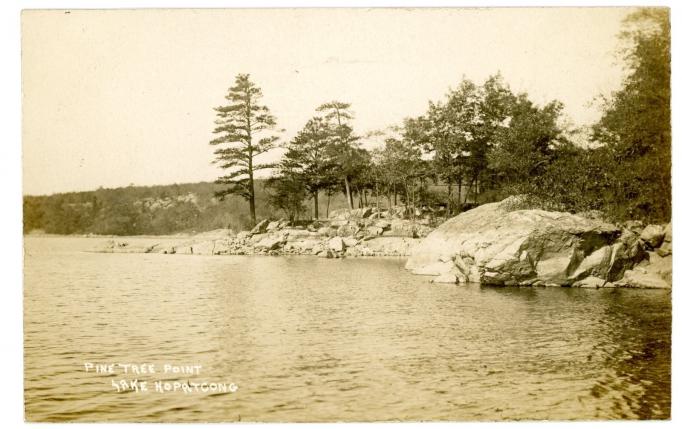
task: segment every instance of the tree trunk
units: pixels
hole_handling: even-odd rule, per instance
[[[376,206],[377,210],[380,210],[380,198],[378,189],[378,185],[375,181],[375,189],[374,187]]]
[[[251,221],[253,227],[256,223],[256,218],[255,197],[255,191],[253,175],[252,164],[251,160],[249,160],[249,204]]]
[[[462,184],[462,180],[461,176],[458,180],[458,198],[457,202],[458,206],[458,210],[460,209],[461,205]]]
[[[351,192],[350,188],[350,184],[347,176],[344,176],[344,182],[346,193],[348,208],[352,210],[353,208],[353,201]]]
[[[328,191],[326,194],[327,196],[326,216],[327,220],[329,217],[329,212],[331,197],[332,193]]]
[[[314,198],[314,218],[316,221],[319,217],[318,212],[318,192],[316,189],[313,194]]]

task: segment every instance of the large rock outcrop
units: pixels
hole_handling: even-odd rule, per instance
[[[646,282],[641,271],[633,273],[631,269],[652,256],[645,251],[645,246],[659,243],[661,231],[652,227],[646,242],[633,232],[603,221],[566,213],[537,210],[517,210],[513,208],[517,199],[512,197],[501,202],[483,205],[452,218],[436,229],[414,248],[405,266],[414,273],[437,276],[433,281],[452,283],[476,282],[495,285],[529,285],[598,287],[606,286],[661,287],[666,282]]]

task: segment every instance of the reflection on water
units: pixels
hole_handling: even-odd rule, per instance
[[[427,277],[413,276],[401,269],[404,261],[396,259],[357,259],[331,260],[306,257],[279,257],[100,254],[79,252],[94,246],[98,239],[26,238],[24,301],[26,417],[31,421],[334,421],[560,419],[662,419],[670,416],[671,293],[657,290],[596,290],[553,288],[495,288],[430,284]],[[108,377],[82,371],[84,362],[201,364],[205,370],[200,377],[182,376],[190,380],[208,379],[239,384],[238,392],[225,394],[115,393]]]

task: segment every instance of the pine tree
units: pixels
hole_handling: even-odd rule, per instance
[[[306,123],[304,127],[287,146],[287,150],[280,165],[281,173],[286,176],[294,177],[302,183],[308,193],[314,198],[314,219],[319,218],[319,210],[318,197],[319,191],[331,185],[334,179],[331,174],[332,163],[329,148],[331,131],[326,121],[320,117],[314,117]]]
[[[265,105],[260,104],[262,93],[261,89],[252,82],[248,74],[239,74],[225,98],[230,104],[213,108],[217,113],[216,126],[213,133],[219,135],[209,143],[220,146],[214,151],[216,158],[214,162],[227,171],[226,175],[217,179],[215,183],[227,185],[226,189],[216,192],[216,196],[222,198],[230,194],[235,194],[241,196],[249,201],[251,222],[255,224],[256,220],[255,194],[254,187],[254,173],[259,170],[273,168],[272,164],[256,162],[256,158],[274,148],[279,137],[274,134],[276,124],[276,120]]]
[[[358,167],[357,163],[359,147],[356,142],[360,139],[354,133],[353,129],[348,122],[353,118],[350,108],[350,104],[337,101],[332,101],[321,105],[317,109],[318,112],[322,112],[332,131],[332,142],[330,149],[334,160],[337,173],[343,180],[347,201],[348,208],[353,210],[354,206],[351,185],[352,177],[358,174]]]

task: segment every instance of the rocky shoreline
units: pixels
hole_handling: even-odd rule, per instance
[[[251,231],[243,231],[236,234],[229,230],[221,230],[204,233],[192,237],[166,240],[150,244],[136,244],[129,240],[110,240],[94,251],[108,253],[147,253],[213,255],[308,255],[329,258],[372,256],[409,256],[413,247],[432,231],[430,216],[422,216],[418,219],[408,219],[404,208],[400,207],[392,210],[379,210],[372,208],[349,210],[340,210],[332,212],[327,220],[314,222],[305,227],[293,226],[286,220],[262,220]]]
[[[392,256],[409,257],[405,267],[414,274],[434,276],[432,281],[438,283],[479,283],[487,285],[514,286],[626,287],[667,289],[672,287],[672,225],[645,225],[636,221],[614,226],[593,214],[580,215],[539,210],[519,210],[517,196],[500,202],[482,205],[452,218],[435,228],[435,222],[430,213],[418,213],[409,217],[403,206],[388,210],[369,208],[333,211],[327,220],[314,222],[304,227],[291,225],[285,220],[262,220],[252,230],[234,233],[228,229],[146,243],[112,239],[93,251],[109,253],[146,253],[208,255],[307,255],[325,258]]]
[[[672,288],[672,224],[644,226],[641,222],[628,222],[622,225],[614,225],[595,216],[514,208],[520,206],[517,196],[500,202],[483,205],[452,218],[441,225],[412,250],[412,254],[405,267],[415,274],[436,276],[434,282],[463,283],[472,282],[490,285],[509,286],[542,286],[668,288]]]

